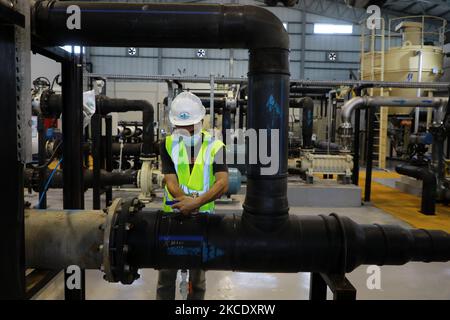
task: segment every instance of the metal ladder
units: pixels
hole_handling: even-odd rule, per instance
[[[384,81],[385,43],[385,22],[383,18],[380,18],[380,29],[373,29],[366,33],[365,23],[361,24],[362,31],[361,34],[361,80]],[[380,110],[375,112],[375,118],[374,129],[375,133],[374,140],[374,155],[373,159],[374,165],[380,168],[386,168],[387,144],[388,114],[388,108],[380,108]],[[367,78],[364,74],[364,59],[367,55],[370,59],[370,73]],[[383,96],[384,94],[383,88],[376,89],[370,88],[369,92],[370,96]],[[367,52],[365,48],[366,38],[368,36],[369,49]],[[379,43],[379,50],[376,50]]]

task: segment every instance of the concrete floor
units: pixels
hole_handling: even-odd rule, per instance
[[[366,284],[369,276],[367,272],[368,266],[362,266],[346,276],[357,289],[357,299],[450,299],[450,263],[410,263],[403,266],[381,266],[381,289],[369,290]],[[260,299],[265,300],[288,299],[307,299],[309,290],[309,273],[288,274],[266,273],[251,273],[220,271],[207,271],[206,299]],[[157,270],[140,270],[141,278],[131,285],[111,284],[103,281],[101,271],[87,270],[86,275],[86,293],[87,299],[155,299],[155,292],[157,277]],[[365,205],[357,208],[319,208],[291,207],[290,214],[307,215],[328,214],[332,212],[349,217],[359,223],[399,224],[408,228],[407,224],[380,210],[369,205]],[[34,299],[63,299],[63,277],[60,273],[56,278],[36,295]],[[237,195],[232,203],[218,205],[218,211],[229,212],[239,210],[243,195]],[[49,202],[50,208],[60,208],[62,201],[62,192],[58,190],[51,190],[49,194]],[[91,208],[91,189],[86,194],[86,208]],[[114,192],[114,196],[133,196],[133,193],[119,192]],[[36,195],[26,197],[32,204],[36,203]],[[155,202],[148,205],[152,207],[159,207],[159,203]],[[177,299],[181,298],[177,291]]]

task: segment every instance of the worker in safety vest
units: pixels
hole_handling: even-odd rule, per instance
[[[225,144],[202,129],[202,121],[206,113],[205,108],[198,97],[189,92],[182,92],[173,100],[169,114],[170,121],[175,127],[171,135],[167,136],[160,144],[160,153],[165,183],[163,206],[163,211],[169,214],[180,214],[188,216],[195,214],[210,214],[214,212],[214,201],[228,191],[228,169],[225,163]],[[176,275],[178,270],[159,270],[157,293],[157,299],[175,300]],[[187,299],[204,299],[206,284],[204,270],[189,270],[190,287]]]

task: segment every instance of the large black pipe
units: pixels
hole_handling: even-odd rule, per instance
[[[246,48],[250,49],[283,48],[288,49],[289,45],[288,35],[279,19],[267,10],[254,6],[230,6],[207,4],[188,4],[118,3],[71,1],[40,1],[33,7],[32,18],[33,33],[49,45],[80,44],[88,46],[99,46],[126,47],[132,45],[144,47],[187,48]],[[81,11],[81,28],[69,30],[66,25],[68,16],[67,7],[77,5]]]
[[[136,181],[137,172],[133,170],[128,170],[121,172],[110,172],[103,170],[100,170],[99,187],[126,185],[137,185]],[[27,168],[24,172],[24,186],[27,188],[31,188],[37,192],[39,189],[38,169]],[[54,174],[49,185],[49,188],[63,188],[64,185],[63,180],[63,171],[57,170]],[[92,188],[94,184],[94,173],[90,170],[83,170],[84,189]],[[48,181],[52,171],[48,168],[44,170],[44,181]]]
[[[437,193],[436,194],[437,182],[436,176],[433,171],[426,167],[419,167],[411,165],[405,164],[401,164],[396,166],[396,172],[400,174],[412,177],[417,179],[422,180],[422,192],[421,209],[421,213],[428,215],[435,215],[435,209]]]
[[[350,272],[362,264],[373,265],[400,265],[412,261],[450,261],[450,235],[443,231],[430,231],[419,229],[406,229],[399,226],[379,225],[359,225],[346,217],[339,217],[333,214],[329,216],[290,216],[276,220],[270,234],[256,227],[256,223],[247,215],[203,215],[193,218],[172,217],[159,213],[141,212],[130,216],[128,221],[133,227],[127,234],[129,252],[128,263],[139,268],[196,268],[208,270],[234,270],[254,272],[318,272],[338,274]]]
[[[267,149],[279,157],[279,164],[274,172],[265,171],[267,166],[258,159],[257,163],[247,165],[247,191],[244,206],[245,212],[257,215],[270,216],[288,213],[287,188],[289,68],[289,37],[281,21],[269,11],[255,6],[219,5],[111,3],[72,1],[42,1],[35,4],[32,14],[32,29],[34,34],[50,45],[62,45],[67,43],[90,46],[129,46],[183,48],[249,48],[248,99],[248,129],[271,129],[278,130],[278,137],[273,146],[279,146],[279,150],[270,150],[270,137],[275,132],[270,132],[267,141]],[[70,30],[66,27],[67,17],[67,8],[72,5],[77,5],[81,12],[81,28]]]
[[[285,216],[272,219],[273,226],[270,233],[258,227],[260,216],[255,219],[249,215],[213,215],[201,214],[189,217],[165,214],[161,212],[140,211],[141,206],[135,201],[127,201],[116,207],[117,198],[106,216],[103,211],[88,211],[83,215],[76,215],[64,212],[29,211],[26,222],[27,266],[55,269],[74,264],[87,268],[99,268],[101,263],[105,266],[106,278],[111,281],[133,282],[139,268],[155,268],[221,270],[260,272],[320,272],[330,274],[343,274],[352,271],[360,265],[401,265],[410,261],[435,262],[445,262],[450,260],[450,235],[443,231],[404,228],[399,226],[379,225],[359,225],[348,218],[332,214],[328,216]],[[103,250],[98,249],[103,243]]]

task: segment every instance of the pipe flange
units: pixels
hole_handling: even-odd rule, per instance
[[[143,207],[135,197],[128,201],[124,201],[120,198],[114,200],[113,204],[109,208],[105,226],[103,260],[103,270],[105,273],[104,279],[110,282],[120,282],[123,284],[130,284],[139,278],[138,269],[128,263],[128,257],[129,247],[127,241],[128,233],[133,227],[129,222],[129,216],[135,213]]]
[[[107,211],[106,221],[104,228],[103,251],[103,261],[102,268],[104,273],[104,279],[109,282],[116,282],[112,271],[111,256],[111,236],[117,211],[120,210],[122,199],[120,198],[116,198],[109,207]]]
[[[151,193],[153,190],[152,168],[152,164],[149,158],[140,158],[143,160],[141,168],[138,172],[137,179],[137,184],[138,186],[141,190],[141,195],[145,198],[149,198],[151,197]]]

